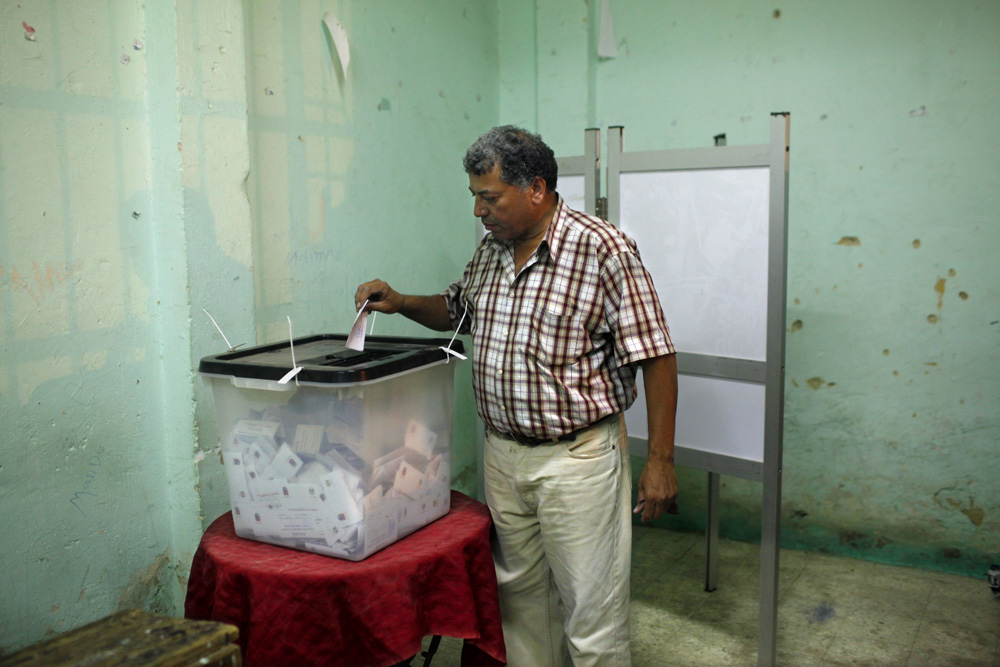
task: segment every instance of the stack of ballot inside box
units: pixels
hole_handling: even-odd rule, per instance
[[[457,362],[442,349],[448,340],[370,337],[362,352],[345,347],[346,336],[323,335],[202,358],[198,370],[212,387],[236,533],[242,537],[359,561],[447,513],[450,507],[450,472],[454,367]],[[281,381],[294,365],[302,369],[291,380]],[[461,353],[461,341],[453,342],[451,348]]]

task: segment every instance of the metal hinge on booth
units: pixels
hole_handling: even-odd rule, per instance
[[[596,200],[596,206],[595,208],[597,217],[602,219],[607,220],[608,212],[608,201],[607,197],[598,197]]]

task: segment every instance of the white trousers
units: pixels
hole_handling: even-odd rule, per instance
[[[497,534],[494,553],[508,663],[511,667],[561,667],[567,654],[574,666],[626,667],[630,666],[629,593],[631,550],[631,476],[624,421],[620,416],[593,427],[573,441],[528,447],[506,440],[487,429],[484,454],[485,492]]]

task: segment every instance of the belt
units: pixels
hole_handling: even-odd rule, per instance
[[[533,447],[561,442],[565,442],[574,440],[583,433],[605,423],[618,415],[614,414],[603,418],[594,423],[571,432],[558,436],[546,438],[541,438],[512,433],[501,432],[492,427],[488,427],[495,435],[503,439],[512,441],[523,446]]]

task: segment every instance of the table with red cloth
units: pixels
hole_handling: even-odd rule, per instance
[[[453,489],[449,514],[363,560],[354,562],[244,539],[236,536],[230,512],[216,519],[204,534],[192,563],[185,605],[186,618],[224,622],[237,626],[246,667],[394,665],[419,653],[423,636],[434,635],[463,638],[462,666],[504,665],[505,657],[495,572],[490,545],[491,518],[485,505]]]

